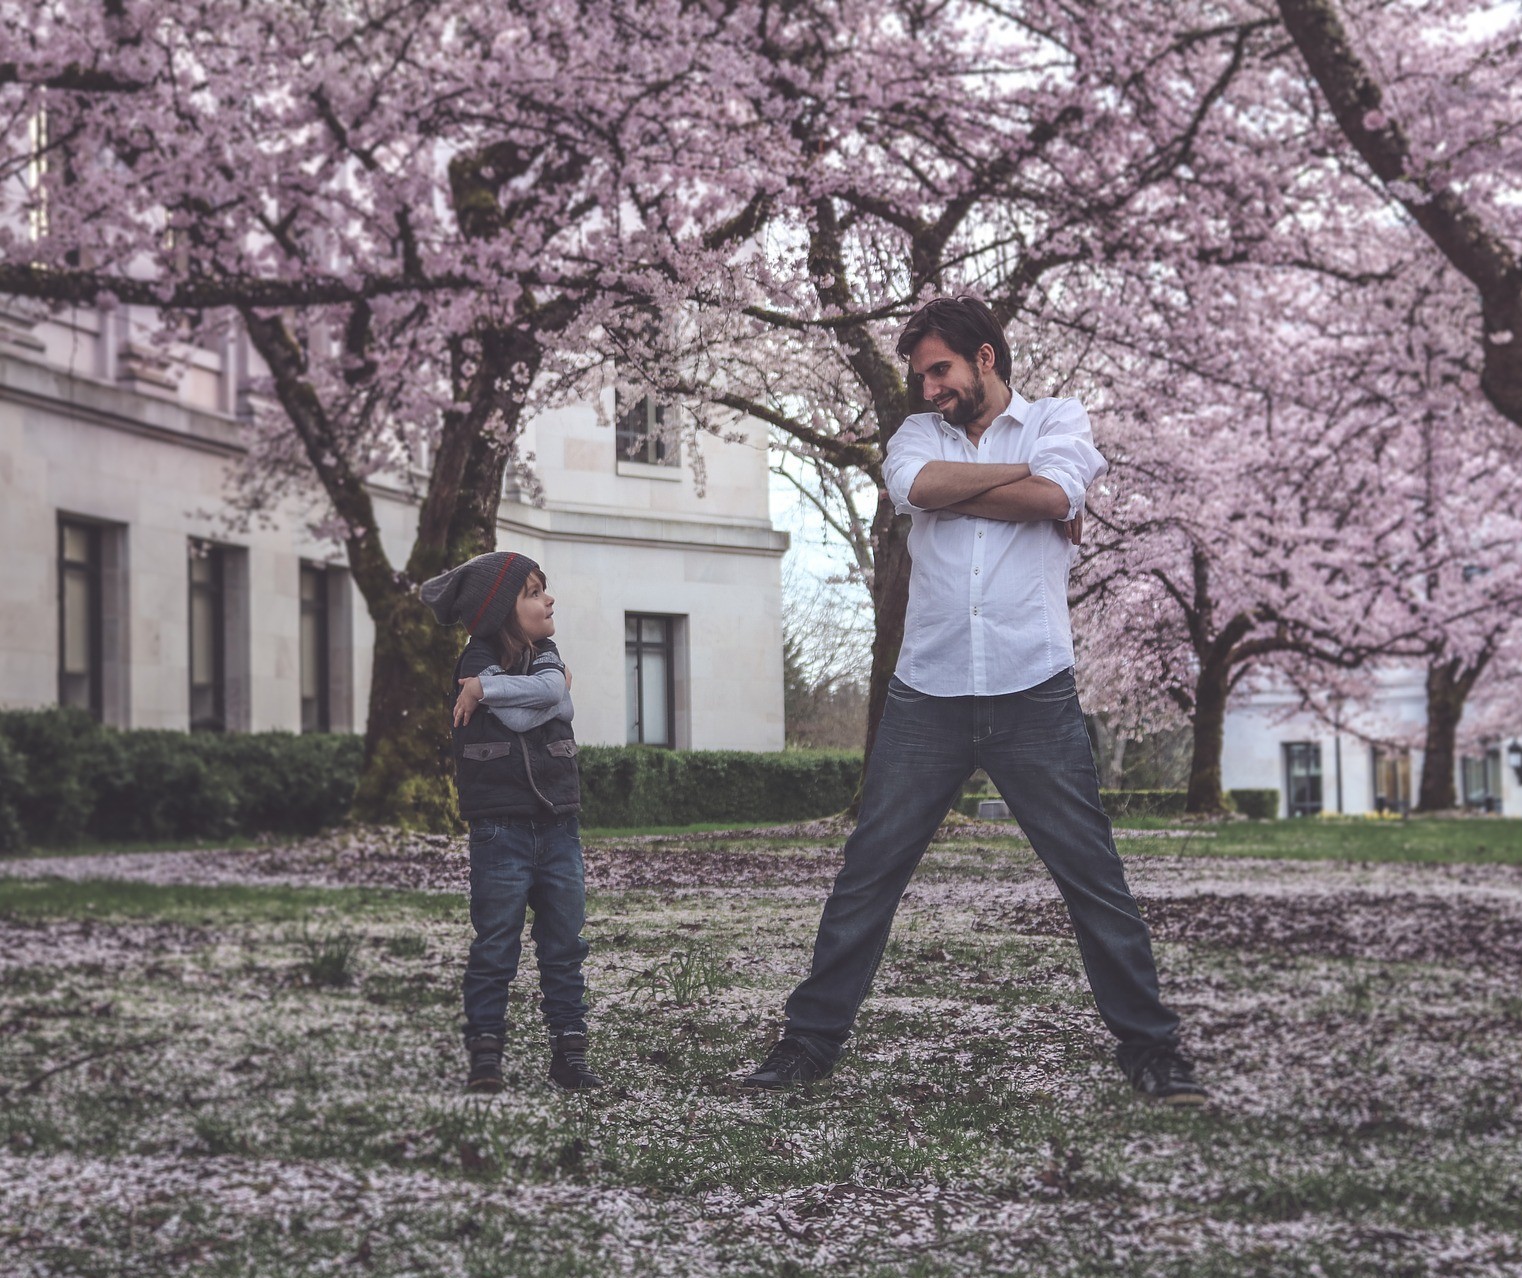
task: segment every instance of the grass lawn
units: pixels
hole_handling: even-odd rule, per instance
[[[934,844],[911,888],[849,1052],[834,1078],[796,1095],[746,1095],[733,1083],[773,1040],[784,995],[806,969],[820,903],[838,864],[838,844],[777,833],[587,836],[594,1062],[611,1085],[593,1096],[564,1097],[542,1082],[547,1055],[528,979],[515,994],[506,1093],[490,1100],[462,1096],[457,995],[468,935],[460,848],[442,841],[353,835],[291,847],[1,863],[0,940],[0,1265],[5,1275],[609,1275],[1021,1275],[1234,1278],[1517,1275],[1522,1269],[1522,822],[1254,823],[1124,832],[1120,848],[1153,931],[1164,987],[1215,1100],[1204,1112],[1174,1113],[1138,1104],[1113,1066],[1060,901],[1027,845],[979,828]]]
[[[1214,856],[1234,855],[1288,859],[1522,864],[1522,819],[1489,817],[1461,819],[1419,818],[1403,820],[1380,820],[1353,817],[1303,819],[1291,821],[1235,821],[1192,827],[1201,835],[1169,849],[1176,854],[1201,853]],[[1171,822],[1170,829],[1190,829],[1181,823]],[[1161,847],[1149,841],[1147,850],[1162,851]]]

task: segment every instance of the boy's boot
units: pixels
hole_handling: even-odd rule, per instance
[[[498,1093],[503,1087],[502,1063],[503,1045],[502,1039],[489,1035],[482,1035],[466,1039],[465,1044],[470,1061],[466,1090],[475,1093]]]
[[[570,1030],[550,1034],[552,1053],[548,1075],[552,1083],[565,1090],[582,1090],[603,1086],[603,1080],[590,1070],[586,1057],[587,1036],[585,1032]]]

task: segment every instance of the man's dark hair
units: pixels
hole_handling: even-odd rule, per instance
[[[996,374],[1007,387],[1012,383],[1012,360],[1010,348],[1000,325],[987,305],[973,296],[936,298],[922,306],[910,319],[899,337],[896,348],[898,356],[908,360],[915,348],[925,337],[933,335],[941,338],[951,350],[975,365],[978,351],[985,344],[992,346],[995,357],[994,367]]]

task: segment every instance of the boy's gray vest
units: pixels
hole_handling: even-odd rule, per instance
[[[451,727],[460,813],[467,822],[478,819],[544,819],[576,812],[580,806],[579,772],[575,758],[577,748],[570,723],[558,718],[525,733],[513,733],[484,705],[480,705],[467,725]],[[472,673],[497,662],[497,656],[482,640],[472,639],[457,663],[449,704],[451,711],[468,658]]]

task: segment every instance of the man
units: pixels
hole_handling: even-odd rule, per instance
[[[1117,1059],[1139,1094],[1172,1105],[1199,1104],[1206,1096],[1177,1045],[1178,1018],[1161,1003],[1149,935],[1128,887],[1099,794],[1097,772],[1076,694],[1066,592],[1072,542],[1079,540],[1085,489],[1106,470],[1081,404],[1068,398],[1028,402],[1012,391],[1010,349],[994,316],[980,301],[967,297],[936,299],[912,316],[896,347],[933,412],[910,416],[889,442],[884,478],[898,512],[912,514],[910,591],[904,641],[866,774],[860,814],[819,926],[810,974],[788,999],[783,1036],[744,1086],[781,1089],[830,1074],[879,965],[897,905],[930,840],[973,769],[984,768],[1058,885],[1069,911],[1099,1013],[1118,1041]]]

